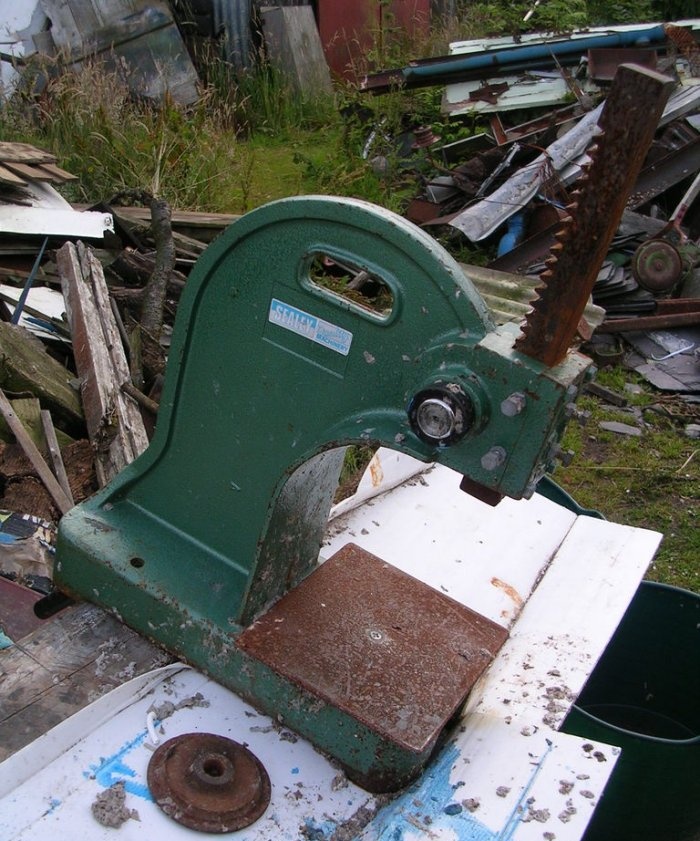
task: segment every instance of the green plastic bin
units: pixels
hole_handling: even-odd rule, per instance
[[[622,752],[585,835],[583,841],[700,841],[700,596],[682,589],[643,581],[618,628],[564,724],[564,731],[622,748]]]

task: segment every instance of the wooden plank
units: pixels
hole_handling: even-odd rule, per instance
[[[261,10],[266,49],[272,63],[288,81],[296,91],[312,98],[332,91],[332,84],[321,41],[311,6],[262,6]]]
[[[350,541],[498,623],[508,627],[516,620],[548,561],[552,558],[576,520],[575,514],[536,495],[529,501],[516,501],[506,498],[495,507],[489,506],[458,490],[461,476],[447,468],[436,466],[422,474],[419,481],[407,482],[390,493],[370,499],[357,509],[349,511],[331,522],[328,540],[321,550],[326,558]],[[380,483],[374,490],[380,493],[384,486]],[[364,508],[371,504],[371,518]]]
[[[68,204],[65,208],[46,207],[39,204],[32,206],[11,205],[0,206],[0,230],[5,234],[9,232],[27,235],[92,238],[103,239],[106,229],[111,229],[112,220],[107,214],[94,212],[81,213],[73,210]]]
[[[83,424],[83,414],[79,396],[71,385],[74,375],[47,353],[43,343],[22,327],[0,322],[0,357],[4,361],[0,373],[0,387],[13,393],[29,392],[39,398],[43,406],[51,411],[59,427],[64,428],[68,433],[80,431]]]
[[[51,20],[51,33],[55,44],[59,51],[80,49],[84,36],[100,25],[99,21],[89,0],[42,0],[42,8],[47,17]]]
[[[658,533],[578,515],[536,494],[529,500],[504,500],[494,509],[459,491],[459,475],[438,465],[429,472],[332,520],[323,553],[326,558],[350,540],[485,616],[511,629],[511,636],[472,694],[468,711],[492,717],[511,717],[528,725],[557,729],[615,630],[661,540]],[[563,689],[554,709],[545,689],[558,685]]]
[[[100,487],[105,484],[148,447],[148,439],[138,405],[121,390],[122,383],[130,381],[130,373],[117,327],[109,303],[109,295],[101,266],[89,248],[81,244],[66,243],[56,254],[72,336],[77,369],[82,379],[82,397],[89,437],[96,451],[96,471]]]
[[[187,236],[202,243],[209,243],[226,228],[241,217],[237,214],[220,214],[173,210],[171,221],[174,231]],[[135,207],[116,207],[112,208],[115,218],[120,220],[127,226],[150,226],[150,209]]]
[[[70,502],[74,505],[74,501],[68,477],[66,472],[51,415],[48,410],[41,410],[40,415],[41,423],[49,454],[57,480]]]
[[[47,175],[47,180],[55,181],[59,183],[65,183],[71,181],[79,181],[78,176],[72,174],[52,163],[43,163],[36,168]]]
[[[657,532],[626,526],[580,515],[562,543],[524,609],[500,655],[492,665],[465,712],[465,721],[471,711],[492,718],[511,717],[526,726],[558,728],[615,631],[659,545],[662,536]]]
[[[95,606],[82,603],[65,610],[25,637],[19,645],[0,651],[0,761],[31,742],[40,735],[94,700],[129,679],[171,661],[167,654]]]
[[[48,172],[43,171],[38,167],[34,165],[25,163],[3,161],[4,167],[15,174],[19,177],[27,180],[42,181],[50,181],[55,180],[50,176]]]
[[[0,165],[0,183],[15,186],[27,186],[27,181],[23,179],[7,168],[7,167]]]
[[[104,26],[111,21],[120,20],[138,11],[139,7],[143,5],[142,0],[91,0],[92,6],[96,14],[102,22]]]
[[[25,430],[41,453],[44,458],[48,455],[48,447],[42,430],[40,414],[41,408],[39,400],[33,397],[23,397],[10,400],[13,411],[22,424]],[[8,426],[3,430],[6,434],[2,436],[4,440],[12,441],[11,431]]]
[[[15,142],[0,142],[0,161],[4,162],[45,163],[50,163],[56,160],[55,156],[48,152],[39,149],[30,144]]]
[[[208,228],[213,227],[222,229],[240,218],[240,214],[216,213],[176,210],[172,210],[172,223],[186,227],[199,228]],[[149,225],[151,217],[149,208],[116,206],[111,209],[115,216],[134,222]],[[77,205],[77,209],[89,209],[85,206]]]
[[[15,174],[20,178],[37,181],[42,181],[56,183],[64,183],[78,180],[78,177],[49,162],[45,163],[34,164],[14,162],[3,160],[4,168]]]
[[[41,454],[12,408],[3,391],[0,388],[0,411],[25,453],[31,461],[34,468],[44,484],[61,513],[65,513],[73,507],[71,501],[65,494],[60,485],[51,472]]]
[[[41,621],[35,616],[33,606],[41,597],[39,593],[15,581],[0,576],[0,627],[11,640],[20,640],[34,631],[41,625]]]

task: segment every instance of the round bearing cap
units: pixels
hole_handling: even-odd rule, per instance
[[[416,435],[424,441],[431,444],[446,445],[454,443],[462,438],[474,424],[474,408],[471,400],[457,383],[437,383],[433,386],[417,393],[412,400],[408,409],[409,420]]]

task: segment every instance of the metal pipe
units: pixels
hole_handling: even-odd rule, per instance
[[[593,48],[637,45],[641,43],[652,43],[665,40],[666,36],[664,26],[659,25],[650,28],[555,42],[545,43],[490,52],[483,52],[449,64],[449,70],[444,68],[441,75],[445,76],[454,73],[476,69],[495,67],[503,67],[523,61],[538,60],[551,60],[551,56],[561,56],[573,53],[580,55]],[[434,73],[436,68],[443,64],[444,60],[415,67],[409,65],[402,71],[406,79],[428,76]]]
[[[604,47],[620,47],[663,42],[667,38],[663,24],[620,32],[613,32],[585,37],[551,40],[529,45],[495,50],[483,50],[476,54],[445,56],[413,62],[401,69],[384,71],[364,78],[361,89],[379,93],[397,85],[416,87],[438,84],[446,84],[471,78],[478,78],[489,69],[496,72],[500,69],[510,72],[521,72],[529,68],[539,69],[556,63],[556,57],[562,59],[584,55],[589,49]]]
[[[14,325],[18,324],[25,306],[28,296],[40,267],[41,262],[49,239],[47,235],[42,242],[41,246],[34,263],[31,271],[26,281],[19,299],[16,305],[10,322]]]

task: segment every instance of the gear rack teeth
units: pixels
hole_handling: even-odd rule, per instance
[[[554,234],[556,241],[561,247],[561,251],[566,247],[566,243],[571,235],[570,226],[572,222],[572,217],[566,217],[562,223],[562,227]]]
[[[628,196],[634,185],[675,82],[662,74],[632,65],[622,65],[617,72],[599,119],[599,128],[587,150],[588,161],[584,164],[576,187],[570,194],[565,217],[554,237],[555,241],[540,278],[544,287],[536,289],[538,297],[525,319],[525,324],[516,345],[521,352],[549,366],[555,366],[564,359],[576,334],[576,326],[583,312],[604,256],[617,228]],[[580,255],[588,253],[591,259],[582,260]]]

